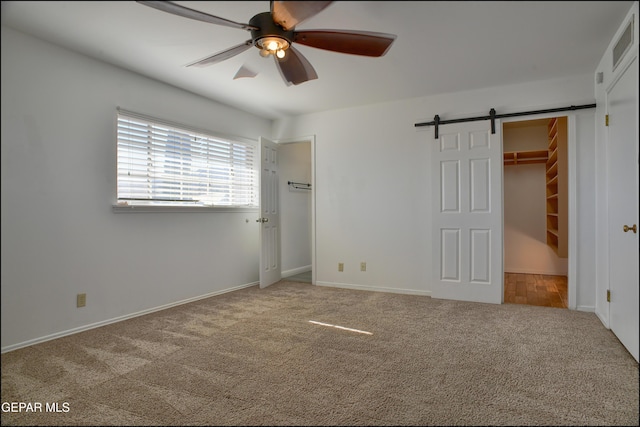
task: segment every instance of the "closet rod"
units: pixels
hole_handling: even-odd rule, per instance
[[[311,189],[311,184],[305,183],[300,183],[296,182],[288,181],[288,185],[291,186],[296,189]]]
[[[445,120],[440,120],[440,115],[435,115],[433,121],[429,122],[416,123],[414,127],[435,126],[435,139],[439,139],[439,125],[447,124],[486,120],[491,120],[491,133],[495,135],[495,119],[520,116],[568,111],[584,109],[595,108],[597,104],[593,104],[587,104],[583,105],[546,109],[513,113],[497,114],[495,109],[491,108],[489,116],[479,116],[466,118]]]

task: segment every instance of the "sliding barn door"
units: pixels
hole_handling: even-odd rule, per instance
[[[260,175],[260,218],[256,221],[260,222],[260,288],[266,287],[281,279],[280,248],[280,230],[279,193],[278,154],[278,147],[276,143],[261,136],[260,143],[261,170]]]
[[[490,121],[479,121],[442,126],[439,130],[439,139],[429,141],[432,145],[432,158],[431,169],[433,209],[432,213],[433,273],[432,297],[439,298],[500,304],[503,300],[502,178],[502,152],[500,131],[501,127],[496,120],[496,134],[490,133]]]

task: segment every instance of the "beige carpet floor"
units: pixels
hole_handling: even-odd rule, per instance
[[[593,313],[512,304],[495,305],[438,300],[427,297],[320,287],[283,280],[265,289],[251,287],[2,354],[2,425],[639,425],[638,364]],[[11,412],[9,403],[42,403],[42,412]],[[58,403],[59,412],[47,412],[45,403]]]

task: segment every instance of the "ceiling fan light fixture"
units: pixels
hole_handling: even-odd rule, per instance
[[[279,58],[284,58],[286,49],[288,49],[290,45],[289,41],[283,38],[275,36],[268,36],[260,39],[256,41],[257,47],[261,49],[259,54],[264,57],[265,57],[271,54],[276,56]]]

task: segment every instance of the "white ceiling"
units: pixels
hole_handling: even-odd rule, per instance
[[[318,79],[295,86],[285,86],[272,58],[261,58],[257,49],[253,48],[223,62],[206,67],[189,67],[185,65],[251,39],[248,31],[201,22],[159,11],[132,1],[1,1],[1,19],[3,25],[201,95],[267,118],[274,118],[353,106],[595,72],[595,67],[634,1],[337,1],[319,14],[300,24],[296,29],[332,29],[372,31],[396,34],[397,38],[387,54],[379,59],[325,51],[301,45],[296,46],[317,71]],[[237,22],[247,23],[255,14],[269,10],[269,1],[178,1],[182,5]],[[242,66],[258,74],[252,78],[232,79]]]

